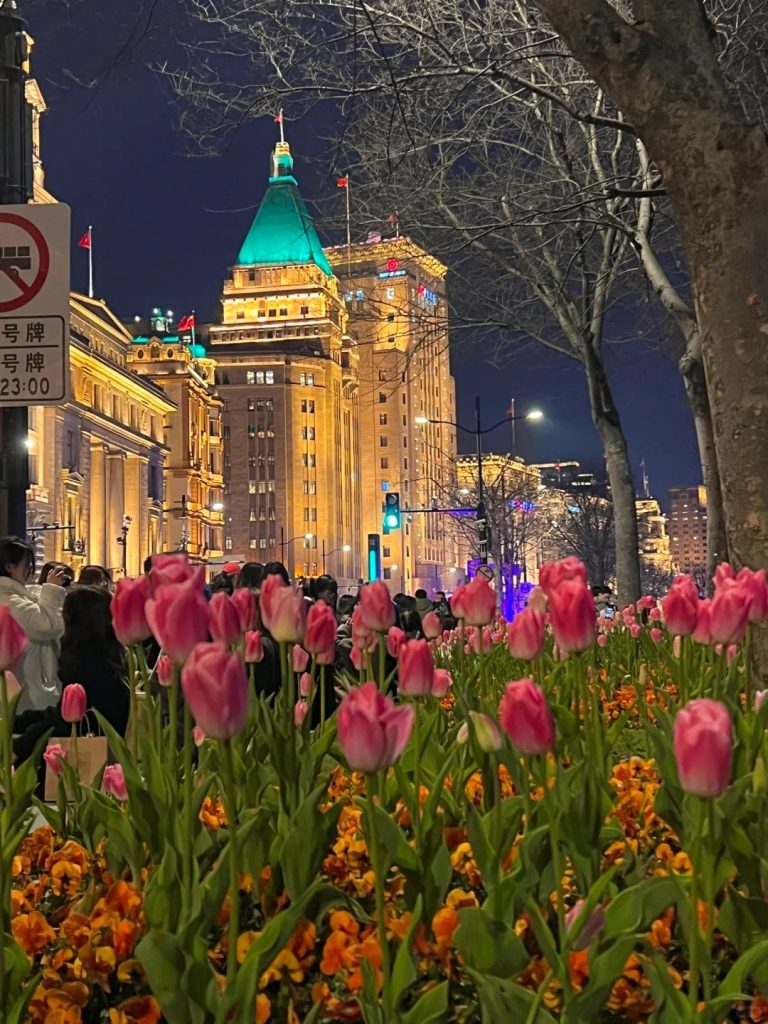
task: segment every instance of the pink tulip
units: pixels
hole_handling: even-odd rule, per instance
[[[503,745],[503,735],[494,719],[487,714],[469,710],[469,716],[477,743],[483,752],[488,753],[500,750]]]
[[[548,598],[544,591],[539,587],[534,587],[528,597],[528,601],[527,608],[532,611],[545,615],[548,609]]]
[[[742,639],[748,623],[752,599],[752,592],[741,583],[734,581],[726,581],[717,589],[711,603],[710,612],[710,630],[713,642],[727,645],[737,643]]]
[[[123,802],[128,799],[128,791],[123,768],[119,763],[105,766],[102,778],[102,789],[108,794]]]
[[[64,721],[70,723],[76,723],[82,720],[86,713],[87,709],[87,697],[86,692],[82,685],[75,683],[65,687],[62,694],[61,703],[61,716]]]
[[[541,754],[551,749],[555,742],[555,728],[554,721],[543,691],[529,677],[508,683],[500,703],[500,723],[519,752],[528,755]],[[582,586],[578,581],[570,581]]]
[[[310,695],[312,687],[312,677],[308,672],[304,672],[301,676],[299,682],[299,691],[301,697],[306,698]]]
[[[661,629],[656,628],[652,628],[649,632],[649,636],[654,643],[660,643],[663,639],[664,635]]]
[[[456,743],[461,746],[465,745],[469,739],[469,723],[466,721],[461,724],[456,735]]]
[[[14,673],[7,669],[4,674],[5,675],[6,693],[6,697],[9,702],[21,692],[21,687]]]
[[[362,686],[349,692],[342,701],[337,714],[338,740],[350,770],[372,773],[382,770],[394,763],[407,745],[413,727],[414,709],[412,705],[397,706],[380,692],[375,682],[367,682]]]
[[[736,580],[749,596],[749,606],[748,621],[753,622],[768,618],[768,585],[766,585],[766,569],[761,569],[755,572],[747,568],[743,568],[737,575]]]
[[[141,643],[152,634],[146,618],[146,605],[151,595],[150,585],[148,577],[144,576],[137,579],[123,578],[117,582],[115,593],[111,602],[111,613],[113,628],[118,640],[125,646],[133,646]]]
[[[692,633],[693,640],[700,644],[710,644],[713,642],[711,630],[711,607],[712,601],[708,599],[698,601],[698,613],[695,627]]]
[[[308,702],[301,700],[295,704],[294,711],[294,723],[297,728],[301,727],[307,715],[309,707]]]
[[[228,646],[233,645],[240,639],[241,633],[240,615],[237,608],[228,594],[223,591],[215,592],[209,601],[210,615],[210,634],[214,641],[222,643]]]
[[[262,662],[264,655],[262,637],[260,631],[251,630],[245,633],[245,644],[244,659],[247,664],[252,664]]]
[[[377,581],[364,586],[360,592],[359,615],[361,624],[368,630],[378,633],[386,633],[395,620],[395,609],[388,590],[386,584],[381,581]]]
[[[596,611],[593,597],[587,586],[578,578],[564,580],[549,594],[549,603],[550,619],[556,643],[562,652],[576,652],[585,650],[593,645],[596,633]]]
[[[555,563],[549,562],[542,565],[539,571],[539,585],[542,591],[548,596],[564,582],[577,580],[587,587],[587,573],[585,565],[575,556],[570,556]]]
[[[649,610],[649,620],[655,622],[661,621],[662,617],[662,613],[660,608],[657,606],[655,606]]]
[[[309,655],[307,651],[302,648],[299,644],[295,644],[292,649],[291,656],[292,668],[295,673],[304,673],[309,663]]]
[[[605,915],[602,907],[598,905],[590,913],[579,929],[570,947],[573,952],[579,952],[589,947],[603,929],[605,925]],[[574,931],[576,925],[583,913],[586,903],[585,899],[579,899],[568,912],[565,919],[566,931],[569,935]]]
[[[44,751],[43,757],[48,770],[55,776],[60,776],[63,770],[61,762],[68,759],[68,752],[61,744],[49,744]]]
[[[636,605],[638,611],[654,609],[656,606],[656,598],[652,595],[645,595],[639,599]]]
[[[202,569],[182,583],[159,586],[147,604],[147,618],[154,636],[171,659],[177,664],[182,664],[196,644],[206,641],[209,635],[210,610],[203,592]]]
[[[629,632],[633,639],[637,639],[641,635],[642,631],[641,627],[638,623],[634,622],[629,626]]]
[[[431,693],[434,670],[432,655],[428,642],[422,639],[405,640],[400,650],[398,658],[398,689],[401,694],[408,696],[423,696]]]
[[[713,581],[716,591],[724,582],[734,580],[736,576],[735,570],[733,568],[728,562],[722,562],[716,567]]]
[[[674,726],[674,750],[680,783],[685,791],[701,798],[711,798],[717,796],[728,787],[731,777],[732,743],[732,728],[729,712],[723,703],[704,698],[691,701],[676,716]]]
[[[157,662],[156,668],[156,672],[159,684],[164,687],[170,687],[172,683],[173,679],[174,664],[171,658],[166,655],[161,655]]]
[[[608,636],[604,633],[599,633],[596,638],[598,646],[603,647],[607,646],[608,641]]]
[[[442,629],[442,625],[439,617],[436,612],[430,611],[422,618],[422,632],[427,639],[435,639],[440,636]]]
[[[403,630],[396,626],[391,626],[387,633],[387,650],[390,656],[394,658],[398,657],[401,647],[406,640],[406,636]]]
[[[24,652],[28,643],[28,638],[26,633],[13,617],[8,606],[0,605],[0,672],[14,668]]]
[[[450,672],[444,669],[434,669],[431,691],[432,696],[441,699],[448,695],[453,682]]]
[[[689,635],[694,632],[698,618],[700,601],[697,587],[689,576],[677,576],[670,590],[661,603],[664,620],[670,633],[674,635]]]
[[[512,657],[525,660],[531,660],[540,656],[544,648],[545,632],[544,615],[528,608],[520,612],[507,627],[507,640]]]
[[[738,644],[732,644],[727,647],[727,659],[729,664],[735,658],[738,652]]]
[[[491,622],[496,612],[497,596],[487,579],[476,575],[470,582],[458,588],[451,598],[450,604],[453,614],[466,625],[475,626],[484,626]]]
[[[171,554],[167,555],[153,555],[149,577],[150,587],[153,592],[162,586],[183,583],[192,578],[195,573],[193,568],[190,564],[186,554]]]
[[[198,748],[202,746],[206,739],[205,731],[198,725],[193,727],[192,734],[193,741]]]
[[[205,732],[207,736],[221,740],[228,739],[238,734],[244,727],[248,711],[248,681],[242,660],[238,654],[230,653],[222,642],[196,644],[183,667],[181,678],[184,695],[195,721]]]
[[[349,653],[350,662],[351,662],[356,671],[360,671],[363,664],[363,651],[358,647],[353,646]]]
[[[754,701],[754,709],[756,712],[759,711],[768,695],[768,689],[763,690],[759,690],[755,692]]]
[[[372,653],[377,650],[379,643],[379,635],[364,623],[360,606],[358,605],[355,609],[350,619],[351,625],[351,636],[353,647],[357,648],[368,653]]]
[[[230,600],[236,609],[240,620],[240,632],[244,633],[255,628],[256,620],[256,599],[255,595],[251,589],[247,587],[240,587],[234,591]]]
[[[309,653],[315,656],[317,663],[321,665],[329,665],[334,663],[335,658],[337,623],[332,609],[322,601],[318,601],[310,607],[307,616],[306,629],[304,639],[304,646]]]
[[[304,634],[306,618],[306,603],[301,593],[295,591],[283,581],[282,577],[274,575],[265,578],[260,594],[260,605],[262,621],[277,642],[282,643],[294,643],[301,642]]]

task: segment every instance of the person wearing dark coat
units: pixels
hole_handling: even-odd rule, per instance
[[[70,684],[79,683],[85,689],[87,710],[99,712],[121,736],[125,735],[128,724],[130,701],[126,668],[121,647],[114,633],[110,612],[111,596],[101,588],[76,585],[68,592],[62,610],[64,627],[58,664],[58,674],[63,688]],[[41,711],[29,711],[17,716],[13,727],[19,734],[14,742],[14,751],[18,762],[30,756],[40,736],[50,730],[52,737],[71,736],[72,726],[61,717],[61,699],[58,704]],[[94,714],[87,714],[77,727],[80,735],[99,735],[101,730]]]

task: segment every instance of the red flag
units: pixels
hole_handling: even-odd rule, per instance
[[[348,188],[349,184],[349,180],[348,177],[338,177],[337,180],[337,188]]]
[[[394,225],[398,223],[399,218],[397,212],[392,212],[387,218],[387,222]]]
[[[283,113],[282,108],[274,118],[274,123],[278,124],[282,124],[283,118]]]
[[[194,313],[181,317],[176,328],[180,331],[191,330],[195,328],[195,320]]]
[[[78,241],[78,245],[79,247],[87,250],[91,248],[91,234],[90,229],[83,234]]]

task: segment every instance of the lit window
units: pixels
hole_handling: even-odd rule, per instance
[[[309,373],[306,376],[306,380],[307,386],[314,386],[315,382],[314,375]]]
[[[225,549],[227,550],[231,550],[232,548],[232,538],[230,537],[226,537],[225,540]]]
[[[380,425],[387,425],[387,414],[380,414],[379,419]]]
[[[299,381],[300,385],[306,385],[306,376],[307,376],[305,372],[301,372],[299,375]]]
[[[248,402],[248,409],[249,411],[253,411],[256,407],[256,403],[254,399],[249,399]]]
[[[255,372],[250,370],[246,372],[246,384],[255,384]]]
[[[379,403],[384,405],[387,401],[387,395],[384,393],[380,392],[379,395]]]
[[[395,300],[395,287],[388,287],[386,290],[386,298],[389,300]]]
[[[249,545],[251,549],[256,549],[257,547],[257,543],[258,543],[256,538],[251,538],[249,542]]]
[[[262,537],[259,540],[259,548],[262,550],[266,549],[267,545],[267,543],[266,538]]]
[[[250,480],[248,486],[248,493],[251,494],[255,494],[256,492],[256,482],[252,480]]]
[[[268,311],[268,317],[273,318],[277,317],[277,312],[276,308],[269,308]]]

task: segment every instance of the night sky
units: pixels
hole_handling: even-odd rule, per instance
[[[23,6],[35,42],[32,68],[49,106],[43,122],[42,152],[48,190],[72,207],[73,240],[72,287],[87,290],[87,257],[73,242],[93,224],[95,292],[124,320],[160,304],[180,314],[196,309],[199,322],[216,317],[222,282],[246,232],[265,187],[276,127],[268,117],[242,126],[219,157],[191,157],[186,138],[177,131],[175,101],[149,64],[179,61],[179,0],[128,0],[97,5],[87,0],[73,0],[69,6],[47,0],[28,0]],[[472,426],[474,395],[482,395],[484,420],[488,425],[502,418],[513,396],[518,414],[537,405],[547,414],[543,423],[517,425],[518,453],[530,461],[578,460],[600,474],[602,461],[600,446],[590,419],[585,381],[577,363],[531,346],[500,370],[483,362],[477,350],[452,355],[458,386],[459,421]],[[672,358],[638,343],[612,347],[608,365],[628,438],[637,485],[641,482],[640,462],[644,457],[653,495],[666,504],[668,487],[700,482],[694,433],[680,379]],[[287,131],[296,157],[296,174],[308,202],[317,186],[312,170],[323,158],[322,132],[307,123]],[[510,429],[508,425],[486,439],[488,449],[510,450]],[[147,31],[137,40],[138,11],[155,8]],[[418,229],[406,227],[418,242]]]

